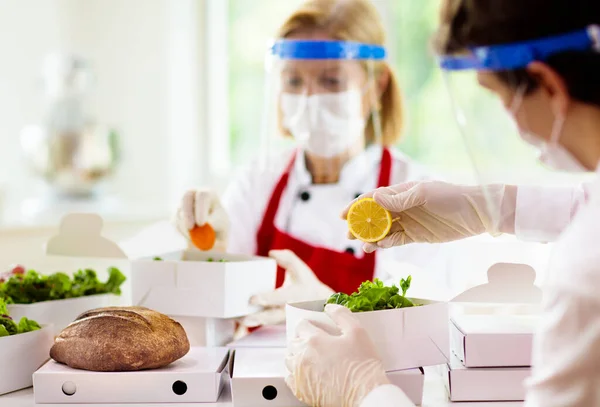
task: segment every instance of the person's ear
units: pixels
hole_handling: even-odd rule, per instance
[[[543,62],[536,61],[531,63],[527,67],[527,71],[536,81],[544,96],[548,98],[552,111],[556,117],[565,117],[571,101],[571,97],[566,83],[563,77],[551,67]]]

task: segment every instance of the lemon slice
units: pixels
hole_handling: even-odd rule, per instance
[[[389,233],[392,223],[392,218],[390,212],[385,209],[375,202],[374,198],[364,198],[355,202],[350,208],[347,217],[347,221],[349,229],[353,236],[364,242],[376,242],[381,240]]]

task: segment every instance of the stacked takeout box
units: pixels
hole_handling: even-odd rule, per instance
[[[479,401],[523,401],[525,397],[525,381],[530,376],[531,368],[533,336],[539,317],[539,302],[541,298],[541,290],[533,285],[536,272],[524,266],[520,269],[490,269],[489,277],[490,283],[470,290],[457,297],[455,301],[467,301],[484,296],[490,301],[486,304],[464,305],[462,309],[451,312],[450,321],[451,350],[452,356],[445,368],[446,386],[452,401],[462,402]]]

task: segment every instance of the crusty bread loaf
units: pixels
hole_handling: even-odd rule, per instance
[[[106,307],[85,312],[61,332],[50,351],[50,358],[74,368],[95,371],[133,371],[163,367],[186,355],[190,347],[186,333],[181,325],[167,316],[143,307]]]

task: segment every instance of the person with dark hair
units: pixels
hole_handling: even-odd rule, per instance
[[[481,234],[515,233],[528,216],[536,218],[526,226],[544,241],[558,239],[544,286],[543,314],[534,342],[532,377],[527,382],[526,405],[531,407],[600,406],[600,253],[594,244],[600,240],[600,179],[580,189],[551,190],[558,196],[547,195],[534,206],[520,206],[519,201],[544,196],[544,187],[535,190],[505,185],[461,186],[436,181],[402,184],[373,191],[370,195],[400,220],[396,229],[380,242],[364,248],[368,251],[415,242],[444,242]],[[519,128],[523,140],[539,149],[541,161],[553,169],[571,172],[599,172],[600,158],[600,2],[587,0],[556,1],[538,0],[447,0],[442,5],[441,22],[434,41],[441,67],[446,73],[470,71],[476,73],[477,82],[500,100]],[[389,384],[382,374],[381,364],[363,330],[348,309],[329,305],[326,311],[340,327],[343,335],[333,336],[306,321],[298,327],[298,338],[290,345],[287,365],[291,372],[288,382],[295,393],[313,405],[410,406],[401,390]],[[551,216],[554,210],[558,215],[558,221]],[[354,387],[354,392],[343,391]]]

